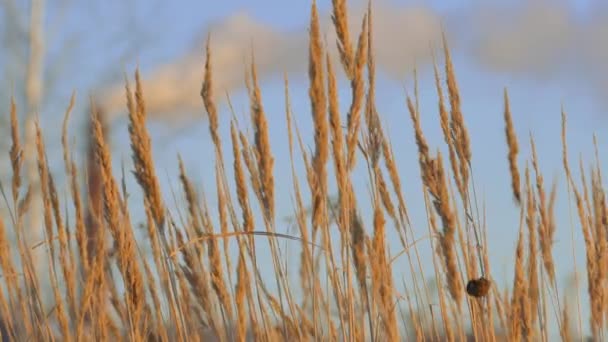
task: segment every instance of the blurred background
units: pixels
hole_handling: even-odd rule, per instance
[[[50,166],[63,192],[67,196],[61,153],[61,122],[72,93],[76,91],[76,104],[69,127],[69,137],[76,159],[85,165],[86,126],[91,100],[101,106],[109,116],[116,174],[120,175],[121,162],[129,171],[130,159],[124,90],[125,76],[131,80],[136,66],[141,69],[158,174],[170,209],[177,211],[183,201],[170,195],[178,186],[177,152],[181,154],[192,179],[213,208],[215,201],[214,155],[200,93],[203,73],[205,43],[209,38],[216,87],[215,96],[222,116],[220,126],[226,151],[229,144],[229,98],[242,127],[249,126],[244,74],[253,53],[259,74],[264,105],[269,118],[277,188],[277,212],[284,227],[277,227],[277,232],[297,234],[289,229],[289,216],[294,213],[285,117],[283,73],[289,78],[294,117],[307,145],[312,148],[312,123],[307,91],[308,26],[311,0],[208,1],[110,0],[98,1],[48,0],[0,0],[0,151],[0,179],[7,184],[9,138],[8,113],[10,97],[15,97],[26,141],[31,141],[34,120],[39,119],[45,136]],[[373,0],[374,46],[378,65],[377,106],[394,148],[416,237],[428,235],[415,143],[405,101],[406,94],[414,94],[413,74],[417,71],[423,127],[432,148],[445,149],[438,120],[437,103],[432,71],[432,53],[435,49],[440,65],[444,57],[437,48],[444,29],[450,44],[462,98],[463,109],[473,148],[473,173],[480,209],[486,221],[493,277],[502,289],[512,282],[514,252],[519,222],[519,209],[514,205],[510,189],[503,118],[503,88],[508,87],[522,158],[530,157],[529,133],[534,136],[547,189],[555,180],[559,189],[556,210],[558,224],[554,249],[558,279],[563,287],[570,286],[575,264],[581,269],[585,267],[584,249],[577,218],[569,205],[561,158],[560,115],[562,106],[568,114],[568,140],[573,166],[580,156],[587,162],[593,162],[593,136],[596,132],[601,156],[608,146],[608,96],[608,5],[598,0],[578,1],[555,0],[509,1],[421,1]],[[330,0],[318,0],[326,46],[332,56],[336,56],[335,34],[330,21]],[[140,190],[129,172],[127,176],[134,222],[144,221]],[[349,1],[351,32],[359,32],[366,1]],[[30,183],[37,182],[37,171],[29,143],[24,154]],[[350,87],[343,74],[339,76],[342,114],[350,103]],[[354,180],[359,182],[360,198],[368,198],[365,166],[360,164]],[[32,241],[40,240],[41,217],[30,217]],[[365,222],[371,222],[371,204],[360,203]],[[421,253],[430,253],[428,239],[419,246]],[[303,180],[306,174],[298,158],[298,174]],[[429,258],[429,274],[425,275],[432,281],[433,269]],[[581,281],[578,289],[585,295],[587,286]],[[398,253],[398,241],[394,239],[392,254]],[[297,248],[285,253],[296,258]]]

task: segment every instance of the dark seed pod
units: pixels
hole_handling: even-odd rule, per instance
[[[483,297],[487,295],[490,289],[491,282],[487,279],[483,277],[478,278],[480,279],[471,279],[467,284],[466,290],[469,295],[474,297],[479,298]]]

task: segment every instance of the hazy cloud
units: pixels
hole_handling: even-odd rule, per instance
[[[401,78],[417,64],[422,65],[430,60],[430,46],[439,42],[442,25],[445,26],[453,50],[469,57],[472,62],[493,71],[508,72],[524,77],[544,79],[567,76],[587,83],[599,96],[607,84],[608,71],[604,63],[608,58],[608,8],[598,6],[586,17],[577,16],[564,1],[536,1],[518,6],[502,7],[488,5],[458,12],[438,13],[426,7],[400,7],[383,3],[374,7],[374,41],[378,67],[390,75]],[[307,27],[288,32],[280,31],[267,24],[258,22],[245,13],[240,13],[209,27],[188,54],[173,63],[160,67],[145,77],[144,89],[151,116],[162,118],[164,113],[179,111],[194,111],[200,115],[203,106],[199,94],[203,72],[204,46],[207,33],[211,33],[212,54],[217,96],[241,87],[244,83],[244,68],[253,44],[256,62],[261,77],[295,71],[305,72],[307,65]],[[123,84],[100,92],[108,111],[117,115],[124,111]],[[336,54],[335,36],[328,12],[322,16],[322,25],[331,53]],[[350,24],[353,40],[359,34],[364,7],[351,10]]]
[[[216,95],[220,96],[244,85],[245,66],[249,61],[252,45],[254,50],[256,64],[260,78],[287,72],[300,71],[305,72],[307,67],[308,45],[307,26],[295,31],[287,32],[278,31],[271,26],[257,21],[245,13],[239,13],[216,25],[212,25],[197,42],[191,52],[170,64],[164,65],[144,77],[144,92],[151,117],[163,118],[164,113],[193,110],[200,114],[203,107],[199,93],[203,74],[204,48],[207,32],[211,33],[212,58]],[[391,8],[379,7],[374,12],[374,40],[379,67],[402,76],[414,66],[415,61],[425,61],[430,55],[430,43],[439,39],[441,30],[440,19],[436,14],[425,8]],[[101,90],[99,97],[109,113],[119,115],[125,112],[124,84],[117,84],[116,86]],[[336,38],[328,13],[323,18],[323,29],[332,55],[337,56],[335,45]],[[360,31],[363,11],[354,9],[350,19],[351,32],[354,40]]]
[[[607,56],[608,48],[607,42],[608,34],[608,14],[603,8],[598,8],[593,15],[585,18],[576,15],[564,2],[533,1],[523,6],[504,10],[490,9],[478,12],[474,19],[473,33],[477,38],[472,51],[482,63],[494,69],[536,74],[552,73],[561,69],[582,68],[589,62],[596,64]]]
[[[255,41],[256,60],[262,74],[277,62],[283,60],[281,50],[287,42],[286,35],[262,24],[254,21],[245,14],[238,14],[228,19],[216,27],[212,27],[212,62],[217,95],[222,88],[232,89],[243,84],[244,76],[244,64],[246,56],[250,54],[252,41]],[[148,110],[151,116],[161,116],[165,113],[170,112],[198,109],[202,108],[200,93],[204,62],[204,41],[200,39],[190,53],[169,64],[163,65],[144,77],[143,87]],[[119,84],[111,88],[102,90],[99,96],[108,113],[115,115],[125,111],[125,105],[124,84]]]

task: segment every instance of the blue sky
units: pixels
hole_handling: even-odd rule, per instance
[[[487,217],[489,253],[493,268],[492,275],[502,288],[511,284],[519,212],[512,202],[504,133],[502,91],[505,86],[509,89],[512,111],[521,149],[519,161],[523,176],[524,160],[530,156],[528,133],[534,134],[547,190],[556,176],[558,182],[557,229],[554,251],[559,280],[562,284],[573,269],[570,233],[574,228],[577,265],[584,269],[584,252],[578,220],[573,210],[571,227],[561,160],[560,124],[560,107],[563,102],[568,115],[568,132],[570,160],[573,169],[577,169],[578,155],[582,153],[587,163],[592,161],[592,133],[598,133],[600,153],[606,150],[608,137],[601,135],[608,125],[605,103],[596,76],[606,75],[607,69],[592,63],[603,51],[583,42],[589,36],[576,34],[594,31],[597,15],[607,14],[597,1],[559,2],[569,18],[554,26],[576,37],[558,45],[556,52],[571,51],[564,56],[555,54],[538,65],[515,65],[521,54],[509,59],[492,59],[492,51],[484,54],[469,46],[469,31],[477,22],[464,20],[484,18],[475,14],[480,1],[385,1],[374,2],[387,9],[398,8],[406,11],[409,6],[422,7],[446,21],[449,35],[453,32],[455,44],[453,56],[462,99],[463,110],[472,142],[475,183],[480,205],[485,204]],[[121,13],[113,20],[107,19],[116,10],[104,4],[86,13],[108,26],[90,27],[78,15],[69,20],[60,33],[82,30],[84,37],[92,37],[78,46],[85,59],[76,58],[71,67],[91,72],[67,75],[44,114],[47,139],[58,139],[57,114],[66,105],[73,87],[80,93],[75,122],[81,121],[86,110],[87,96],[100,86],[98,74],[110,70],[119,76],[108,79],[120,81],[120,72],[127,71],[131,76],[135,65],[139,63],[145,76],[164,63],[169,63],[187,51],[200,51],[200,69],[191,71],[201,73],[203,63],[202,46],[192,47],[192,40],[203,35],[209,25],[221,23],[236,13],[243,13],[278,32],[304,32],[309,20],[310,1],[254,1],[206,2],[181,0],[169,3],[133,1],[134,13]],[[393,144],[409,211],[413,218],[416,237],[427,235],[416,150],[409,115],[406,109],[403,84],[411,94],[413,87],[410,70],[402,70],[403,76],[394,77],[389,67],[387,72],[380,71],[377,90],[378,109]],[[168,204],[172,206],[171,187],[178,190],[176,152],[184,157],[189,174],[208,197],[209,205],[214,209],[215,199],[213,151],[206,121],[190,119],[176,131],[167,118],[150,123],[158,169]],[[279,74],[268,73],[261,79],[262,95],[270,126],[275,165],[278,218],[291,214],[293,210],[291,179],[285,127],[283,85]],[[424,60],[419,67],[422,125],[431,146],[444,149],[443,140],[437,119],[437,106],[432,73]],[[305,73],[290,73],[290,92],[295,117],[307,143],[312,147],[312,128]],[[121,157],[128,162],[129,155],[126,126],[118,123],[114,135],[115,165],[118,171]],[[109,66],[104,62],[132,44],[133,32],[144,35],[148,39],[124,61]],[[354,179],[361,183],[359,195],[365,222],[371,222],[370,210],[366,208],[368,182],[364,172],[358,172]],[[237,112],[242,118],[247,112],[247,100],[241,86],[230,93]],[[221,101],[221,129],[226,153],[230,152],[228,109]],[[342,113],[346,112],[350,99],[348,84],[342,77],[340,87]],[[541,39],[530,46],[541,56],[547,40]],[[322,15],[328,14],[330,0],[317,1]],[[72,124],[72,134],[79,143],[84,138],[78,133],[79,123]],[[293,241],[281,245],[290,249],[290,258],[297,257]],[[126,28],[121,34],[112,34],[111,24]],[[397,32],[388,44],[399,45],[401,32]],[[130,202],[135,211],[139,210],[138,196],[134,195]],[[427,241],[420,248],[422,255],[430,255]],[[581,282],[580,293],[586,302],[586,286]],[[298,158],[300,182],[304,184],[304,175]],[[398,252],[399,244],[391,242],[391,253]],[[504,6],[497,2],[489,8]],[[538,17],[539,28],[544,17]],[[581,48],[580,57],[575,48]],[[470,33],[484,34],[478,30]]]

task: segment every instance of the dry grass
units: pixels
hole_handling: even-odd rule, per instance
[[[338,39],[339,60],[351,89],[344,131],[338,96],[339,78],[329,52],[335,46],[324,46],[315,2],[311,9],[308,77],[314,151],[308,152],[291,111],[287,76],[285,80],[285,103],[297,237],[278,233],[275,203],[280,200],[274,175],[286,167],[275,168],[268,117],[265,111],[254,58],[246,75],[253,137],[243,130],[234,113],[230,122],[230,145],[226,156],[215,95],[212,38],[208,39],[200,95],[208,116],[216,162],[206,161],[215,174],[216,199],[198,194],[180,156],[175,166],[186,204],[178,213],[169,211],[156,172],[141,80],[136,70],[134,94],[128,80],[125,88],[134,176],[142,192],[146,223],[141,238],[136,235],[124,177],[115,177],[103,110],[91,100],[89,140],[85,166],[78,168],[68,145],[68,120],[75,101],[75,93],[66,109],[62,134],[63,160],[69,195],[64,204],[48,161],[41,127],[36,126],[36,148],[46,240],[32,247],[21,237],[33,192],[22,185],[22,148],[17,105],[10,101],[10,125],[11,197],[2,192],[7,215],[0,217],[0,302],[1,332],[7,340],[94,340],[173,341],[177,340],[258,341],[308,340],[389,341],[407,340],[546,341],[559,336],[566,341],[581,340],[580,297],[576,297],[579,313],[574,315],[564,293],[559,294],[552,251],[557,224],[554,215],[556,182],[547,194],[534,139],[530,136],[531,155],[525,160],[524,179],[520,181],[519,147],[507,93],[504,89],[504,115],[507,152],[505,163],[519,215],[511,286],[501,289],[492,276],[488,254],[487,225],[479,214],[472,169],[472,147],[461,106],[460,93],[447,42],[443,40],[445,84],[434,56],[434,84],[437,94],[438,118],[450,165],[439,151],[433,152],[422,125],[417,85],[413,97],[406,96],[404,111],[408,110],[418,151],[420,184],[408,179],[406,187],[422,186],[429,235],[424,239],[414,234],[391,141],[383,128],[376,108],[372,8],[364,15],[356,45],[352,45],[344,0],[334,0],[332,17]],[[605,338],[608,310],[608,207],[596,150],[596,164],[586,171],[581,160],[581,180],[577,183],[570,169],[566,137],[566,115],[562,112],[563,165],[570,199],[574,200],[585,245],[591,333],[595,341]],[[293,238],[300,247],[298,280],[289,278],[279,238]],[[420,274],[425,274],[417,245],[429,243],[437,289],[435,298]],[[358,167],[367,167],[372,218],[369,228],[358,204],[364,201],[365,186],[351,180]],[[50,276],[48,285],[35,273],[31,253],[36,248],[45,248]],[[260,248],[258,235],[269,240],[273,280],[261,275]],[[400,255],[405,254],[411,275],[402,280],[394,276]],[[403,250],[391,254],[388,237],[392,227]],[[309,192],[303,191],[295,163],[303,163]],[[46,285],[52,290],[52,308],[45,308],[41,298]],[[332,178],[339,192],[336,207],[328,199]],[[142,244],[151,246],[151,257],[142,253]],[[309,222],[304,203],[313,202]],[[9,242],[11,229],[17,242]],[[232,158],[232,165],[225,165],[225,158]],[[296,154],[295,137],[301,152]]]

